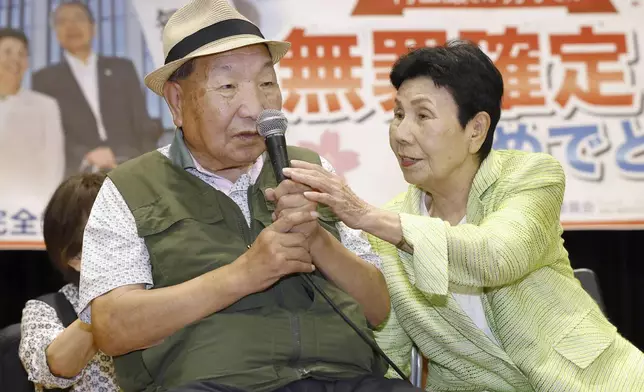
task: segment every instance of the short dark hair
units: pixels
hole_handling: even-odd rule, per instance
[[[69,177],[56,189],[45,210],[43,221],[43,235],[47,251],[51,261],[57,270],[61,272],[65,280],[70,283],[79,284],[80,273],[69,266],[69,261],[81,253],[84,229],[96,197],[106,177],[105,173],[83,173]]]
[[[390,81],[397,91],[406,80],[421,77],[430,78],[437,87],[444,87],[450,92],[458,108],[458,117],[463,129],[478,112],[486,112],[490,117],[491,121],[486,138],[477,154],[482,162],[489,154],[492,148],[494,132],[500,118],[503,93],[504,89],[502,75],[488,56],[475,44],[469,41],[453,40],[441,46],[416,49],[398,59],[390,74]]]
[[[55,17],[58,11],[62,8],[66,6],[75,6],[81,8],[86,14],[89,20],[93,24],[95,24],[95,19],[91,10],[87,4],[83,1],[79,0],[64,0],[58,5],[54,11],[51,16],[51,22],[53,26],[55,23]]]
[[[172,81],[174,82],[188,78],[193,72],[195,67],[195,58],[193,58],[182,64],[179,68],[172,73],[167,81]]]
[[[25,46],[25,47],[28,51],[29,46],[29,42],[27,37],[23,31],[11,28],[0,28],[0,41],[1,41],[6,38],[12,38],[20,40]]]

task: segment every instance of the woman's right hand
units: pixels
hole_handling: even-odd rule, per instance
[[[302,161],[292,160],[290,168],[284,169],[284,174],[296,182],[309,186],[314,191],[304,192],[304,196],[309,200],[326,205],[331,208],[335,215],[348,226],[354,229],[364,229],[364,224],[368,215],[377,209],[358,197],[350,188],[342,178],[337,175],[326,170],[321,166]]]

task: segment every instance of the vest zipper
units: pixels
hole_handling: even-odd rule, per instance
[[[291,330],[293,335],[294,343],[291,362],[292,362],[293,366],[298,366],[298,362],[301,357],[302,344],[301,339],[301,329],[299,316],[296,314],[291,314],[290,317]],[[297,367],[296,369],[301,378],[308,374],[308,370]]]

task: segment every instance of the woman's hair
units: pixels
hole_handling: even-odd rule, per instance
[[[43,234],[48,254],[53,264],[63,275],[66,281],[70,283],[79,284],[80,274],[68,264],[70,260],[81,253],[84,229],[98,192],[106,177],[104,173],[83,173],[68,178],[58,187],[45,209],[43,221]]]
[[[486,138],[478,153],[479,158],[482,162],[488,155],[492,148],[494,132],[500,118],[503,93],[504,89],[502,75],[491,60],[477,45],[469,41],[455,40],[440,46],[414,50],[398,59],[390,74],[390,81],[397,91],[406,80],[422,77],[430,78],[437,87],[442,87],[448,90],[452,96],[458,108],[458,116],[460,124],[464,129],[478,112],[486,112],[490,117],[491,121]]]

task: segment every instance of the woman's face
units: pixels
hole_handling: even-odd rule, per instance
[[[78,272],[80,272],[81,264],[81,259],[82,255],[80,254],[70,259],[68,263],[69,266]]]
[[[430,190],[447,179],[472,158],[480,146],[473,145],[473,136],[469,126],[463,129],[458,121],[458,108],[450,92],[446,89],[437,87],[431,79],[426,77],[418,77],[404,82],[398,90],[395,102],[394,117],[389,129],[390,145],[397,158],[406,181],[411,184],[417,185],[425,190]]]

